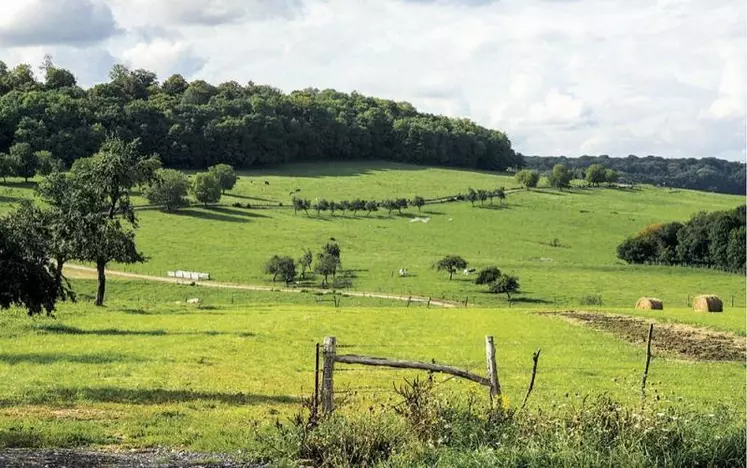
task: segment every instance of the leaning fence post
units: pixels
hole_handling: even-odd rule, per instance
[[[649,367],[652,355],[651,354],[651,346],[654,323],[650,324],[647,341],[647,347],[646,360],[644,372],[642,376],[641,389],[641,397],[642,401],[645,400],[645,390]]]
[[[322,390],[322,409],[325,414],[330,414],[333,410],[333,374],[336,355],[336,337],[325,337],[323,347],[323,367]]]
[[[493,401],[494,397],[501,397],[501,390],[498,378],[496,361],[495,358],[495,348],[493,336],[486,336],[486,354],[488,377],[490,384],[490,394],[491,404]]]

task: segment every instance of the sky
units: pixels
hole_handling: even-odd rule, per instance
[[[334,89],[411,102],[421,111],[471,119],[484,126],[505,131],[516,150],[528,155],[632,154],[671,157],[713,157],[745,161],[747,94],[747,1],[737,0],[1,0],[0,5],[0,59],[12,67],[18,63],[41,64],[44,54],[51,54],[56,65],[72,70],[83,87],[105,81],[114,63],[155,71],[161,80],[176,72],[189,80],[202,79],[216,84],[230,80],[272,85],[286,91],[310,87]]]

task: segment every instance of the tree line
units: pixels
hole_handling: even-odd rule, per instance
[[[328,279],[330,274],[335,280],[338,270],[342,268],[341,259],[341,250],[339,246],[335,241],[325,243],[316,257],[310,249],[304,249],[302,254],[297,261],[289,256],[284,256],[274,255],[265,263],[264,272],[273,276],[273,283],[279,278],[283,280],[287,286],[294,282],[299,275],[301,280],[306,280],[306,273],[312,271],[323,276],[322,287],[328,287]],[[302,272],[297,272],[299,266]]]
[[[628,263],[641,264],[680,265],[698,267],[712,268],[744,274],[746,253],[745,248],[746,237],[745,226],[745,206],[742,205],[733,210],[708,213],[704,212],[697,213],[686,223],[675,222],[649,225],[637,234],[624,240],[617,248],[617,256]]]
[[[549,173],[555,165],[561,164],[573,171],[583,171],[592,165],[597,164],[618,172],[622,180],[628,183],[642,183],[662,186],[742,195],[746,193],[747,180],[745,163],[729,161],[713,158],[696,159],[692,158],[673,159],[654,156],[640,157],[633,155],[623,158],[612,158],[606,155],[571,158],[563,156],[523,156],[526,167],[544,173]]]
[[[40,151],[46,151],[68,168],[76,159],[93,155],[109,135],[128,141],[140,139],[143,153],[158,153],[165,167],[202,169],[222,163],[242,168],[299,161],[382,159],[407,163],[475,168],[500,171],[523,164],[522,158],[512,150],[511,143],[504,133],[482,127],[466,119],[455,119],[418,112],[411,104],[333,90],[303,89],[286,94],[275,88],[250,82],[244,85],[232,81],[215,85],[199,80],[188,82],[180,75],[172,75],[160,83],[155,73],[143,69],[131,70],[120,64],[111,69],[109,81],[82,90],[71,71],[56,67],[48,56],[41,67],[41,79],[37,79],[31,66],[22,64],[10,69],[0,61],[0,153],[10,154],[16,162]]]

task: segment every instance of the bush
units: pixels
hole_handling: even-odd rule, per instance
[[[590,306],[601,306],[602,304],[602,296],[598,294],[594,294],[596,295],[588,295],[580,298],[580,303],[581,305]]]
[[[475,283],[479,285],[488,284],[492,283],[498,280],[501,275],[501,271],[497,267],[493,266],[489,266],[489,267],[482,269],[479,273],[476,279]]]
[[[531,188],[536,187],[540,179],[538,171],[529,170],[525,169],[518,172],[515,177],[516,177],[517,182],[524,186],[528,189]]]
[[[159,169],[155,171],[154,181],[145,189],[145,195],[149,202],[155,205],[159,205],[164,206],[167,211],[172,211],[182,207],[186,206],[190,203],[186,198],[189,186],[189,182],[186,176],[182,172],[171,169]]]

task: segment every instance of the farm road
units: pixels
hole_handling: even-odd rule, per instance
[[[107,276],[122,278],[161,282],[177,284],[190,284],[194,282],[194,286],[227,289],[257,291],[270,291],[290,293],[299,293],[303,290],[328,294],[328,290],[316,288],[279,288],[263,285],[240,284],[210,281],[192,281],[175,278],[147,275],[117,271],[106,269]],[[417,296],[399,296],[373,292],[351,291],[344,291],[343,294],[350,296],[375,298],[422,303],[427,303],[430,298]],[[87,278],[96,278],[97,272],[95,268],[72,264],[65,264],[64,269],[69,276]],[[430,305],[451,308],[457,307],[457,303],[440,299],[430,299]]]

